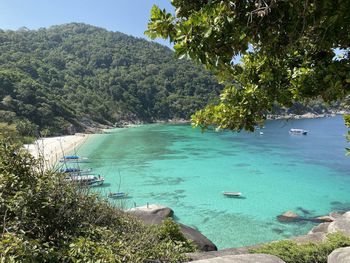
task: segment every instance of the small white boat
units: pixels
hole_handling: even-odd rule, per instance
[[[110,192],[108,195],[109,198],[124,198],[128,196],[128,193],[124,192]]]
[[[102,176],[98,175],[99,176],[91,175],[82,175],[84,176],[70,175],[72,176],[67,176],[65,179],[66,182],[70,182],[78,184],[84,186],[100,186],[104,183],[104,179]]]
[[[303,129],[290,129],[289,133],[291,134],[298,135],[307,135],[308,131]]]
[[[223,195],[231,197],[239,197],[243,194],[240,192],[223,192]]]
[[[61,169],[60,170],[61,173],[65,173],[71,175],[89,175],[87,174],[91,173],[92,169],[90,168],[86,169],[74,168],[67,167],[69,168]]]
[[[70,162],[88,162],[88,158],[75,155],[66,155],[68,156],[64,156],[58,161],[61,162],[65,162],[63,163]]]

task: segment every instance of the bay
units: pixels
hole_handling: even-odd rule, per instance
[[[176,220],[199,230],[220,248],[237,247],[286,238],[307,233],[314,224],[309,222],[291,223],[279,223],[276,217],[287,210],[292,210],[304,217],[312,217],[326,214],[332,211],[350,210],[350,195],[348,190],[350,186],[350,158],[345,157],[346,138],[344,136],[347,131],[340,115],[332,118],[307,119],[288,121],[281,120],[267,121],[264,129],[252,133],[214,132],[210,131],[204,133],[187,125],[153,124],[130,128],[109,130],[107,134],[96,135],[78,150],[78,154],[89,158],[91,162],[82,165],[93,168],[94,172],[105,176],[105,186],[93,189],[106,197],[109,191],[123,191],[129,193],[129,198],[122,201],[119,205],[126,209],[147,204],[160,204],[173,208]],[[228,198],[223,195],[224,191],[241,191],[243,198]],[[292,128],[301,128],[309,131],[308,135],[290,135],[288,131]]]

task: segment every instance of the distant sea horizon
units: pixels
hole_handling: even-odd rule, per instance
[[[175,215],[173,219],[197,229],[215,243],[219,249],[244,246],[306,234],[315,224],[310,222],[288,223],[279,223],[276,217],[286,211],[291,210],[304,217],[321,216],[333,211],[343,211],[350,210],[350,196],[348,192],[350,185],[350,158],[345,157],[345,149],[348,145],[345,136],[347,131],[341,115],[327,118],[288,120],[267,120],[264,128],[253,133],[214,132],[210,131],[203,133],[198,129],[194,129],[188,124],[151,124],[128,128],[112,129],[106,134],[95,135],[79,149],[78,154],[89,158],[91,162],[82,166],[93,168],[94,173],[105,176],[105,186],[94,189],[106,197],[109,191],[123,191],[129,193],[129,198],[122,201],[122,205],[126,208],[148,204],[160,204],[173,208]],[[226,197],[221,193],[225,191],[242,192],[242,198],[238,199]],[[291,135],[288,131],[292,128],[308,129],[308,135]]]

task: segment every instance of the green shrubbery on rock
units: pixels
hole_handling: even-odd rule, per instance
[[[262,253],[274,255],[282,259],[287,263],[327,263],[327,258],[330,253],[334,250],[338,248],[343,247],[350,246],[350,238],[343,235],[339,233],[329,234],[326,243],[318,243],[298,244],[294,241],[288,240],[275,242],[265,245],[260,248],[251,250],[251,252],[256,253]]]
[[[65,182],[61,174],[50,171],[43,171],[39,161],[35,160],[18,145],[11,144],[1,141],[0,146],[0,252],[1,262],[153,262],[181,262],[185,260],[184,252],[194,251],[193,245],[183,237],[176,223],[169,220],[165,221],[161,226],[145,226],[140,221],[118,209],[96,195],[91,193],[85,188],[81,188]]]

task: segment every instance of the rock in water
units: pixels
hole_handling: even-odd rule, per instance
[[[327,263],[349,263],[350,261],[350,247],[346,247],[342,248],[339,248],[333,251],[328,257]]]
[[[281,215],[277,216],[278,221],[281,222],[292,222],[299,221],[300,217],[300,216],[292,211],[288,211],[286,212]]]
[[[326,216],[328,215],[324,216],[320,216],[315,218],[315,221],[326,222],[333,222],[334,220],[335,219],[330,216]]]

